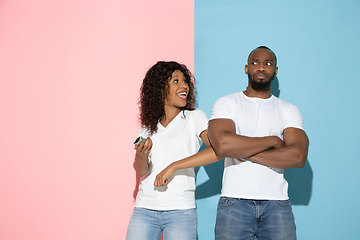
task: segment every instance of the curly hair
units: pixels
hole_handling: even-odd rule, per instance
[[[195,106],[195,91],[194,86],[195,80],[193,76],[186,66],[173,61],[159,61],[148,70],[142,83],[140,90],[140,98],[139,102],[140,116],[139,118],[142,125],[146,127],[150,134],[156,133],[159,120],[165,115],[165,100],[169,93],[167,87],[174,71],[179,69],[184,74],[185,80],[189,88],[189,93],[187,97],[187,102],[186,106],[179,108],[182,110],[194,110]]]

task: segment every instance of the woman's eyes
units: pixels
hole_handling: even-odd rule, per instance
[[[180,81],[177,79],[175,79],[174,78],[173,83],[178,83]],[[183,80],[184,83],[186,83],[186,80]]]

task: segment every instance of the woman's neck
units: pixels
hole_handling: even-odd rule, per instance
[[[165,113],[163,117],[161,117],[160,122],[165,128],[179,113],[180,113],[181,109],[176,107],[169,107],[165,106]]]

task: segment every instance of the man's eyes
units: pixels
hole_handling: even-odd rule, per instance
[[[270,62],[266,62],[265,65],[267,66],[271,66],[274,65]],[[259,65],[259,62],[252,62],[252,65],[256,65],[255,66]]]

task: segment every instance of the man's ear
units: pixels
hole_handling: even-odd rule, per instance
[[[248,65],[245,65],[245,73],[248,74]]]
[[[273,76],[276,76],[278,72],[278,67],[276,67],[275,71],[275,75]]]

